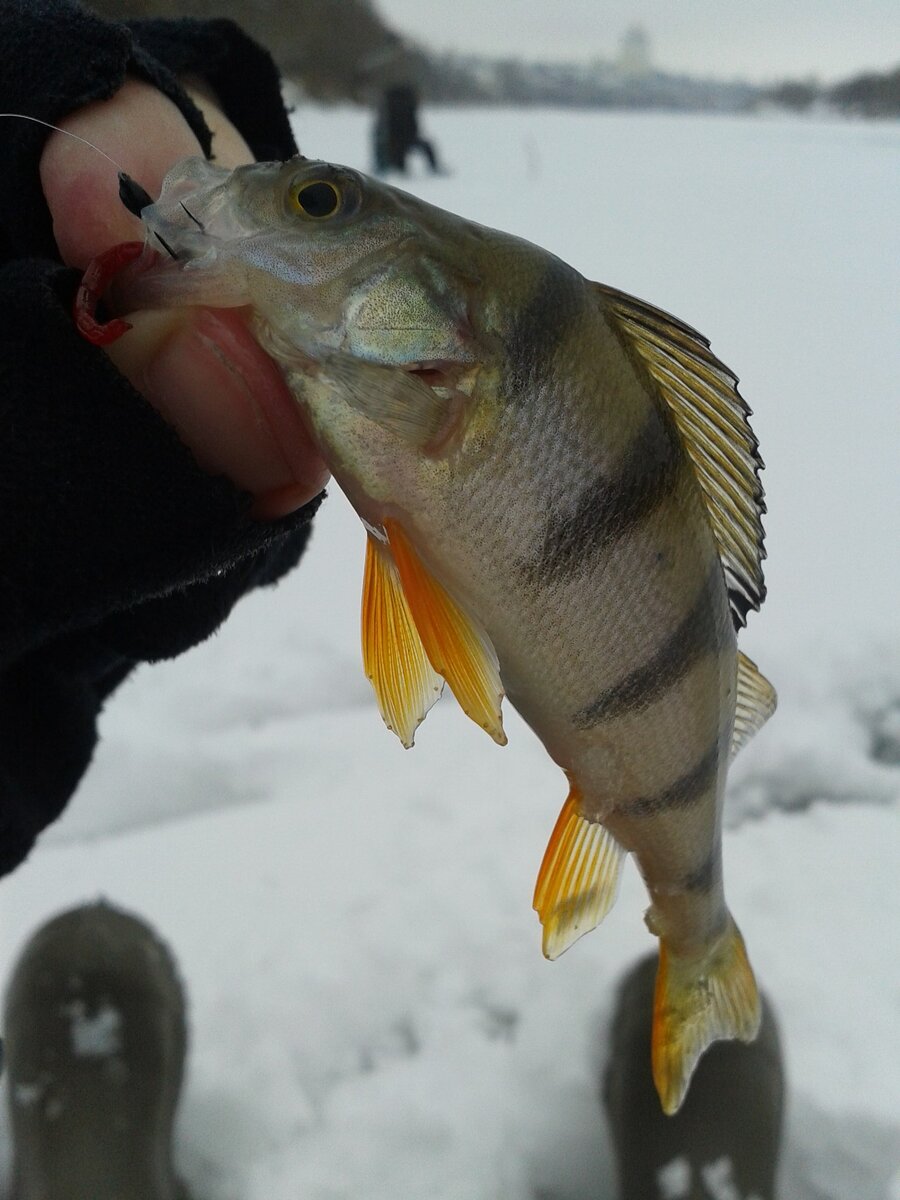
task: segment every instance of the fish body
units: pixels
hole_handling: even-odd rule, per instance
[[[722,887],[721,816],[729,758],[775,708],[772,688],[737,649],[736,630],[763,599],[760,461],[735,379],[692,328],[641,301],[588,280],[558,258],[520,239],[469,222],[344,168],[302,160],[223,171],[195,159],[170,174],[159,202],[142,214],[148,228],[187,264],[143,277],[132,290],[132,302],[246,304],[260,342],[279,362],[330,468],[368,529],[362,622],[364,659],[385,719],[407,746],[445,679],[470,716],[502,744],[501,698],[505,693],[568,776],[570,792],[547,848],[534,895],[548,957],[555,957],[600,920],[614,901],[621,859],[633,853],[651,896],[647,925],[661,940],[652,1049],[655,1079],[666,1111],[677,1110],[699,1055],[715,1037],[753,1038],[759,1023],[758,990]]]

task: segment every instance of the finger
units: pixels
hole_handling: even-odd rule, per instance
[[[53,220],[54,232],[64,263],[83,268],[93,256],[117,242],[141,237],[141,223],[119,202],[117,169],[93,149],[60,133],[53,133],[48,140],[40,164],[41,181]],[[128,80],[112,100],[93,102],[63,120],[60,127],[89,140],[118,164],[155,198],[170,167],[181,158],[201,153],[199,143],[176,106],[156,89],[140,81]],[[252,161],[248,151],[245,161]]]
[[[227,476],[257,497],[255,512],[264,519],[283,515],[311,499],[324,485],[328,476],[279,372],[236,316],[205,310],[185,310],[163,314],[131,314],[134,329],[107,350],[119,369],[176,429],[203,469]],[[41,163],[41,178],[54,223],[54,232],[64,262],[81,267],[107,247],[143,236],[143,225],[119,203],[116,169],[93,150],[59,133],[49,139]],[[98,145],[155,197],[168,170],[179,158],[200,153],[200,146],[176,106],[149,85],[130,80],[111,101],[93,103],[62,122],[64,127]],[[217,160],[229,166],[253,160],[242,138],[206,96],[199,96],[214,133]]]
[[[117,366],[176,430],[202,468],[214,474],[224,474],[255,497],[254,514],[266,520],[285,515],[311,500],[325,485],[329,474],[313,445],[296,404],[274,362],[260,350],[240,315],[232,310],[143,311],[129,316],[134,328],[107,349]]]

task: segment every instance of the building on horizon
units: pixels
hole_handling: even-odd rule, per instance
[[[625,78],[634,79],[644,78],[651,73],[653,69],[650,36],[640,24],[632,24],[625,32],[621,40],[617,64],[620,72]]]

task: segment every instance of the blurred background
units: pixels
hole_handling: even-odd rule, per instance
[[[900,8],[889,0],[704,3],[505,0],[242,0],[94,0],[108,16],[232,16],[269,48],[283,69],[298,144],[306,155],[373,169],[432,203],[543,245],[590,277],[645,298],[696,326],[740,377],[765,462],[768,599],[740,640],[779,692],[779,710],[731,768],[725,816],[726,891],[782,1030],[789,1088],[783,1200],[899,1200],[896,925],[900,820],[900,506],[897,301],[900,290]],[[444,697],[406,754],[382,726],[360,664],[357,617],[365,534],[333,487],[302,565],[277,588],[245,599],[215,639],[175,661],[138,670],[106,707],[97,757],[73,801],[24,866],[0,885],[0,975],[37,924],[60,909],[103,895],[148,919],[175,949],[191,998],[192,1053],[179,1133],[179,1163],[198,1200],[407,1200],[612,1200],[617,1195],[599,1097],[616,986],[632,963],[656,946],[640,920],[647,896],[633,867],[605,924],[553,965],[542,960],[531,887],[566,786],[530,730],[506,707],[510,745],[501,752]],[[416,136],[432,149],[397,165],[379,142],[386,97],[401,88],[418,102]]]
[[[900,111],[900,21],[891,0],[862,0],[851,7],[836,0],[795,0],[788,7],[773,0],[756,0],[732,11],[713,0],[678,5],[652,0],[637,6],[626,0],[598,5],[592,0],[556,0],[550,5],[531,0],[497,0],[486,6],[479,0],[345,0],[223,0],[212,7],[207,0],[92,0],[91,7],[113,19],[213,15],[231,17],[271,49],[284,75],[308,97],[326,101],[371,99],[371,91],[400,77],[415,83],[425,102],[477,104],[536,104],[584,108],[660,108],[683,111],[754,111],[773,107],[796,111],[840,112],[866,116],[896,116]]]

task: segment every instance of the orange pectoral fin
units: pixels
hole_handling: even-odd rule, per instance
[[[548,843],[537,880],[533,903],[543,927],[543,954],[552,960],[558,957],[580,937],[597,926],[613,906],[617,894],[621,862],[626,852],[602,825],[583,816],[579,810],[580,797],[574,782]]]
[[[481,632],[425,567],[408,538],[397,522],[387,519],[384,524],[411,614],[432,667],[446,680],[464,711],[470,718],[485,729],[498,744],[505,746],[507,739],[502,727],[501,702],[503,693],[496,654],[487,636]]]
[[[440,694],[442,681],[432,668],[415,625],[389,548],[370,533],[368,536],[362,601],[361,628],[364,669],[373,686],[380,711],[387,727],[395,732],[406,748],[412,747],[415,730]]]

